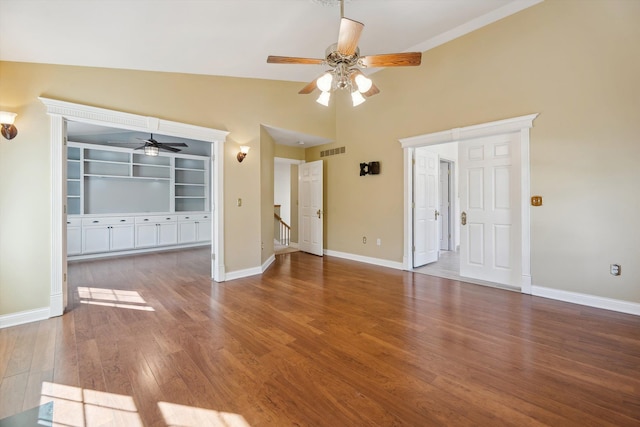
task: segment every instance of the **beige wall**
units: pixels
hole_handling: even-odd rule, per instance
[[[298,95],[300,83],[166,73],[0,62],[0,109],[18,112],[16,124],[20,132],[15,140],[0,142],[0,315],[47,307],[49,303],[50,265],[50,177],[49,120],[44,107],[36,98],[40,96],[231,131],[225,146],[224,171],[225,231],[225,265],[228,272],[260,266],[262,257],[260,246],[262,216],[272,214],[272,206],[267,213],[262,212],[261,194],[262,166],[260,124],[265,122],[283,128],[330,138],[334,138],[334,112]],[[250,145],[252,150],[242,164],[235,159],[240,145]],[[235,205],[238,198],[243,198],[242,208]]]
[[[265,128],[261,126],[261,134],[260,169],[261,177],[260,184],[261,209],[262,213],[261,222],[261,265],[274,254],[274,219],[273,215],[274,211],[274,153],[276,144]]]
[[[531,133],[531,193],[544,196],[544,206],[532,209],[532,277],[534,285],[636,302],[640,302],[639,223],[635,217],[640,207],[640,171],[638,167],[640,124],[640,55],[636,54],[640,36],[640,2],[623,0],[589,1],[547,1],[425,53],[421,67],[383,70],[372,77],[382,93],[357,108],[350,107],[347,99],[337,100],[336,146],[346,145],[347,154],[325,158],[326,245],[329,249],[398,261],[402,261],[403,227],[403,171],[400,138],[540,112]],[[381,175],[358,177],[358,162],[381,160]],[[382,237],[382,247],[362,244],[362,236]],[[622,276],[614,277],[608,273],[610,263],[622,263]],[[316,160],[320,149],[308,150],[307,161]]]

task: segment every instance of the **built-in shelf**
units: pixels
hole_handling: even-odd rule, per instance
[[[67,212],[71,215],[108,214],[150,212],[205,212],[209,210],[209,157],[174,153],[161,152],[159,156],[147,156],[140,152],[134,152],[126,148],[74,142],[69,142],[67,148]]]

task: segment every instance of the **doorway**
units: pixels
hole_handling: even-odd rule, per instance
[[[67,213],[66,194],[66,124],[68,120],[149,133],[155,133],[209,142],[211,146],[211,165],[214,172],[210,190],[213,222],[212,226],[214,237],[211,247],[211,276],[216,281],[225,281],[224,262],[223,194],[223,161],[224,155],[223,144],[229,132],[111,110],[40,97],[40,101],[46,106],[51,122],[51,208],[52,212],[50,304],[50,317],[62,315],[66,306],[67,290],[67,272],[66,217]]]
[[[512,261],[518,265],[518,276],[512,286],[524,293],[531,293],[530,244],[530,216],[529,207],[530,185],[529,144],[530,138],[529,131],[537,114],[525,116],[460,128],[402,139],[400,141],[404,154],[405,187],[404,192],[404,232],[405,240],[403,260],[405,270],[412,270],[414,263],[414,243],[413,200],[414,188],[413,163],[415,151],[418,147],[432,146],[444,143],[468,141],[484,137],[512,134],[518,149],[513,161],[518,163],[517,176],[513,177],[519,188],[518,199],[513,201],[519,206],[515,220],[518,226],[514,229],[514,233],[518,234],[518,257]],[[472,281],[481,280],[477,278],[468,280],[463,280]]]

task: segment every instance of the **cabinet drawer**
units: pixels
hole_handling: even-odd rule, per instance
[[[207,213],[205,214],[182,214],[178,215],[178,220],[181,221],[210,221],[211,219],[211,214]]]
[[[82,218],[82,226],[93,225],[109,225],[130,224],[134,224],[134,217],[95,217],[91,218]]]
[[[67,226],[70,227],[77,226],[75,227],[81,226],[82,222],[82,219],[80,218],[73,218],[67,217]]]
[[[177,222],[177,215],[159,215],[157,216],[145,216],[135,217],[135,224],[154,223],[158,223]]]

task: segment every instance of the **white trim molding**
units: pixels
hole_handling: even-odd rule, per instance
[[[403,263],[382,259],[370,257],[354,254],[325,249],[323,252],[325,255],[370,264],[390,268],[399,270],[403,270]]]
[[[271,256],[262,264],[261,269],[261,273],[264,273],[275,261],[275,254],[271,254]]]
[[[257,267],[253,267],[246,269],[226,272],[226,282],[256,275],[260,275],[263,273],[262,266]]]
[[[403,149],[404,181],[404,234],[405,238],[403,256],[403,268],[409,271],[413,269],[413,227],[412,208],[413,196],[413,159],[415,148],[419,147],[453,142],[518,132],[520,137],[521,157],[521,227],[522,231],[521,266],[522,270],[520,287],[520,291],[527,294],[531,294],[531,267],[530,256],[531,252],[530,221],[530,208],[529,204],[530,194],[530,131],[538,113],[523,116],[447,130],[400,139],[399,141]]]
[[[50,314],[50,307],[44,307],[42,308],[29,310],[0,316],[0,329],[38,321],[45,320],[56,315]]]
[[[213,219],[212,264],[211,275],[214,280],[220,282],[225,280],[224,259],[223,200],[223,170],[224,152],[223,145],[229,132],[161,119],[41,97],[38,99],[45,105],[51,118],[51,205],[52,215],[50,299],[51,306],[48,310],[49,316],[57,316],[62,314],[66,305],[66,217],[66,120],[149,133],[154,133],[203,141],[212,143],[213,186],[211,184],[211,208]]]
[[[547,298],[577,304],[602,309],[640,316],[640,303],[638,303],[585,294],[533,285],[531,294],[535,296]]]

